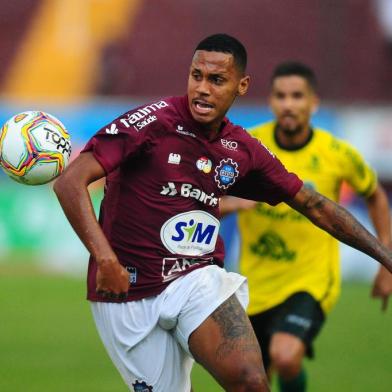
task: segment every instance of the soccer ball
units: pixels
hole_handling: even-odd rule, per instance
[[[9,119],[0,130],[0,165],[8,176],[18,182],[29,185],[38,185],[46,183],[52,180],[62,172],[68,163],[71,153],[71,146],[70,137],[63,124],[55,116],[39,111],[27,111],[16,115]]]

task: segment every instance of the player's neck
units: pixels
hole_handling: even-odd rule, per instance
[[[223,117],[222,119],[213,123],[202,125],[200,127],[203,132],[210,141],[214,140],[219,135],[226,124],[223,120]]]
[[[274,133],[275,140],[279,147],[283,149],[290,150],[297,150],[302,148],[309,143],[313,136],[313,131],[309,124],[306,128],[303,128],[295,132],[288,132],[276,126]]]

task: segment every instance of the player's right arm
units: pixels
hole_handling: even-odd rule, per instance
[[[67,218],[75,231],[92,256],[96,261],[98,266],[97,277],[97,291],[103,295],[113,298],[125,296],[128,291],[129,283],[129,274],[120,264],[115,253],[109,243],[96,219],[88,189],[88,185],[106,175],[103,168],[91,152],[84,152],[77,157],[66,169],[63,173],[56,181],[54,185],[54,190]]]

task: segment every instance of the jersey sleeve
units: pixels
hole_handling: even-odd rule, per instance
[[[266,148],[260,141],[255,138],[251,138],[250,149],[252,163],[250,169],[246,175],[242,178],[229,190],[228,194],[242,198],[265,202],[271,205],[275,205],[283,201],[291,199],[299,191],[303,184],[296,174],[288,172],[287,170],[277,157]]]
[[[151,134],[153,129],[156,125],[156,118],[153,123],[147,124],[141,131],[132,125],[132,116],[139,109],[135,109],[120,116],[112,122],[102,128],[91,138],[83,149],[81,153],[90,151],[108,174],[117,168],[125,161],[135,155],[143,152],[147,147],[151,139]]]
[[[368,197],[373,194],[377,186],[377,177],[376,173],[364,159],[360,153],[355,148],[345,141],[334,139],[334,147],[338,152],[338,156],[340,168],[343,175],[343,179],[360,195],[364,197]]]

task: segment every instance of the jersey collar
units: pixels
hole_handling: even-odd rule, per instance
[[[295,151],[299,150],[303,148],[309,144],[313,138],[314,134],[314,131],[312,127],[310,127],[310,132],[307,139],[302,143],[298,145],[292,146],[283,146],[279,141],[277,135],[277,124],[275,124],[273,134],[275,143],[277,144],[280,149],[288,151]]]

